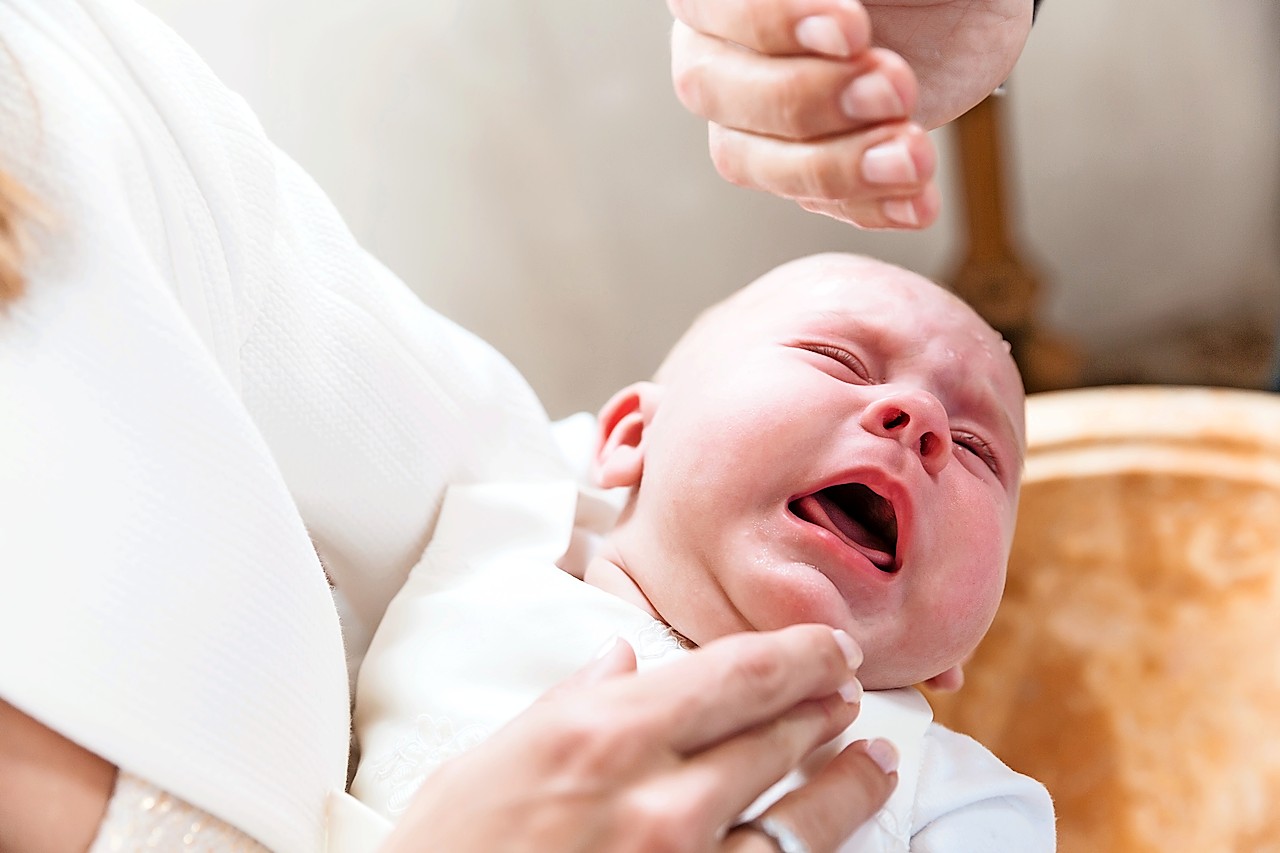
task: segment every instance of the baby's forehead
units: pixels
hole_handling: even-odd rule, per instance
[[[835,261],[826,261],[821,255],[814,263],[785,265],[754,283],[732,299],[739,321],[756,318],[802,322],[814,316],[822,316],[835,321],[846,319],[852,331],[872,326],[879,322],[906,327],[927,327],[934,335],[963,337],[967,341],[981,341],[989,345],[999,345],[1001,338],[968,304],[946,289],[923,277],[904,269],[858,257],[837,256]]]
[[[928,350],[945,359],[954,360],[963,371],[988,375],[995,388],[1010,406],[1020,407],[1023,395],[1021,378],[1007,341],[961,298],[922,276],[888,264],[855,256],[835,256],[832,261],[820,256],[815,263],[800,263],[787,275],[767,276],[742,293],[742,324],[800,335],[813,331],[825,331],[853,342],[893,342],[910,349]],[[774,272],[788,272],[785,266]]]
[[[966,302],[933,282],[908,270],[864,256],[831,253],[807,257],[779,266],[704,313],[681,341],[684,349],[717,348],[728,340],[791,333],[802,334],[818,323],[853,341],[866,336],[882,336],[887,332],[916,337],[972,355],[982,354],[998,370],[1003,366],[1016,372],[1006,342]]]

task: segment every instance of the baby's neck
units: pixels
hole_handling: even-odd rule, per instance
[[[611,550],[606,546],[603,553],[596,554],[589,561],[582,578],[585,582],[594,586],[636,606],[648,613],[655,619],[665,622],[636,582],[614,558]]]

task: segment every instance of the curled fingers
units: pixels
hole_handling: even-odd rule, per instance
[[[858,54],[871,45],[871,27],[868,13],[857,0],[668,0],[668,6],[674,17],[687,27],[761,53],[782,56],[815,52],[843,58]]]
[[[729,182],[803,202],[802,206],[866,227],[920,228],[932,224],[940,208],[933,182],[938,157],[931,140],[917,124],[901,123],[881,126],[864,133],[806,142],[787,142],[711,124],[709,131],[710,154],[717,171]]]
[[[835,735],[852,721],[857,708],[836,696],[805,702],[777,719],[754,728],[694,754],[649,777],[646,784],[639,785],[628,795],[628,822],[646,835],[639,849],[654,850],[680,849],[679,838],[714,838],[724,831],[757,797],[792,770],[812,750]]]
[[[778,717],[805,700],[827,698],[841,690],[854,689],[856,668],[861,664],[861,651],[847,634],[821,625],[798,625],[771,632],[747,632],[718,639],[684,658],[621,683],[623,705],[651,721],[673,751],[688,756]]]
[[[932,180],[937,157],[931,140],[909,119],[918,108],[921,94],[916,71],[897,51],[871,46],[871,25],[866,9],[856,0],[668,0],[676,21],[672,34],[672,76],[677,96],[687,109],[709,121],[709,143],[715,168],[730,182],[795,200],[808,209],[866,228],[921,229],[934,222],[940,205]]]
[[[805,785],[789,793],[767,809],[761,816],[775,821],[801,841],[814,853],[828,853],[835,850],[885,804],[897,783],[897,752],[886,740],[858,741],[847,747]],[[777,847],[766,835],[747,825],[730,831],[723,849],[729,853],[776,853]]]
[[[672,77],[677,97],[689,111],[721,126],[787,140],[808,140],[857,131],[886,121],[905,120],[915,107],[918,89],[913,72],[897,54],[877,47],[849,60],[839,62],[811,56],[770,57],[761,55],[677,24],[672,36]]]

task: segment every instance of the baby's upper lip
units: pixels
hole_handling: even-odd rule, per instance
[[[860,481],[853,480],[823,487],[789,501],[789,509],[801,519],[826,529],[847,545],[863,554],[882,571],[889,573],[898,571],[902,564],[899,545],[900,527],[898,507],[893,499],[899,490],[888,484],[877,483],[878,489]]]

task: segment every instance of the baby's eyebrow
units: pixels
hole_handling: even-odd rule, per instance
[[[893,340],[898,331],[879,322],[875,319],[851,313],[845,310],[833,309],[824,309],[814,313],[814,330],[852,344],[872,346],[885,345]]]

